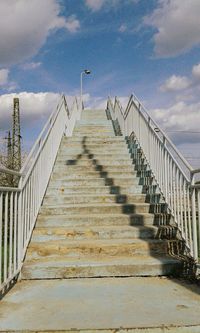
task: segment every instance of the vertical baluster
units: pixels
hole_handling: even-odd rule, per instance
[[[186,235],[184,235],[183,220],[183,186],[182,181],[183,183],[183,178],[181,174],[179,172],[179,197],[180,213],[180,225],[183,237]]]
[[[183,189],[182,193],[183,197],[183,211],[184,227],[185,237],[187,245],[189,244],[188,239],[188,231],[187,224],[188,226],[187,221],[188,217],[187,216],[187,212],[186,197],[187,196],[186,192],[186,188],[187,184],[185,179],[183,179]]]
[[[173,164],[173,190],[174,206],[174,212],[175,222],[179,223],[178,222],[177,211],[177,206],[176,193],[177,189],[176,188],[176,167],[174,163]]]
[[[2,259],[3,251],[2,252],[3,246],[2,238],[3,236],[3,194],[4,193],[0,192],[0,285],[2,282],[2,277],[3,279],[2,273],[3,275]]]
[[[13,254],[14,260],[13,258],[14,264],[14,268],[13,268],[15,272],[17,269],[17,216],[18,206],[17,208],[18,204],[18,192],[15,192],[14,197],[14,234],[13,247],[14,249]]]
[[[7,254],[8,256],[8,192],[6,192],[5,197],[5,205],[4,222],[4,244],[3,248],[4,254],[4,281],[6,281],[8,276],[7,273],[8,263],[7,258],[8,260]]]
[[[200,190],[198,187],[197,192],[197,200],[198,218],[197,222],[198,220],[198,255],[200,258]]]
[[[192,228],[193,246],[193,255],[195,260],[199,259],[198,258],[198,250],[197,233],[197,227],[196,210],[196,199],[195,195],[196,193],[195,188],[192,188],[191,196],[192,204]],[[195,180],[194,175],[192,176],[191,185],[194,186],[195,182]]]
[[[10,195],[10,205],[9,210],[10,214],[9,219],[9,278],[11,278],[12,274],[12,270],[13,254],[13,192],[11,192]]]

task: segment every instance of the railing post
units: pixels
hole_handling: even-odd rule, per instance
[[[21,175],[19,182],[19,188],[21,189],[19,194],[18,201],[18,215],[17,219],[18,223],[18,236],[17,245],[18,243],[17,250],[17,263],[18,269],[20,269],[22,264],[22,260],[23,246],[23,240],[22,242],[23,237],[22,232],[23,234],[23,229],[22,222],[23,224],[22,213],[22,177]]]
[[[192,214],[192,225],[193,243],[193,255],[195,260],[197,261],[198,259],[198,249],[197,232],[197,227],[196,210],[196,203],[195,192],[195,188],[193,187],[195,184],[195,176],[196,175],[192,174],[191,179],[191,196]]]

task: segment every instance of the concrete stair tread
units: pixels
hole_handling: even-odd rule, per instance
[[[128,215],[122,214],[102,214],[101,215],[97,214],[81,214],[83,215],[77,214],[67,215],[63,214],[57,215],[47,215],[39,214],[37,224],[37,226],[57,226],[59,222],[59,226],[69,226],[71,227],[76,225],[81,226],[87,226],[99,225],[103,226],[108,225],[118,225],[122,226],[127,225],[146,225],[148,226],[153,224],[154,219],[154,215],[149,213],[148,214],[142,213],[144,214],[132,214]]]
[[[139,214],[135,213],[131,214],[115,213],[113,214],[105,213],[104,214],[103,211],[101,215],[93,213],[94,214],[87,214],[89,213],[84,214],[84,217],[87,219],[92,218],[90,219],[99,218],[106,220],[106,219],[108,220],[112,217],[113,219],[118,217],[120,218],[124,218],[128,219],[131,217],[153,217],[154,215],[155,214],[147,213]],[[65,214],[53,215],[49,216],[45,216],[40,213],[39,216],[39,218],[54,219],[54,218],[59,220],[59,218],[72,219],[80,218],[80,214],[70,214],[66,216]]]
[[[69,257],[62,257],[58,256],[41,258],[41,257],[37,259],[27,260],[25,266],[40,265],[40,264],[47,267],[50,265],[55,267],[59,267],[61,266],[65,267],[65,265],[79,266],[98,265],[132,265],[138,265],[143,264],[141,265],[164,264],[169,263],[176,264],[180,264],[182,260],[178,258],[167,255],[163,256],[158,256],[154,257],[150,255],[138,255],[133,256],[129,257],[121,256],[107,256],[102,258],[98,256],[95,257],[87,256],[79,258]]]
[[[88,200],[90,202],[94,201],[97,202],[101,202],[103,201],[107,203],[108,202],[113,202],[124,203],[122,202],[133,203],[130,201],[137,202],[145,202],[146,196],[145,194],[128,194],[124,195],[120,194],[117,195],[113,194],[95,194],[97,193],[91,194],[87,194],[73,193],[74,192],[66,194],[64,192],[62,195],[58,197],[54,194],[48,194],[45,196],[45,200],[44,205],[46,205],[48,201],[49,200],[64,201],[62,202],[68,201],[72,201],[79,202]]]
[[[103,209],[103,208],[108,207],[121,207],[123,208],[124,206],[131,207],[137,206],[138,207],[149,207],[149,203],[140,203],[138,202],[133,204],[131,203],[127,203],[123,204],[119,203],[90,203],[76,204],[77,209],[79,207],[99,207]],[[57,208],[63,208],[63,209],[67,207],[68,208],[74,208],[74,205],[70,203],[71,204],[65,205],[67,204],[63,204],[49,205],[44,207],[47,208],[51,209]]]
[[[157,227],[155,226],[124,226],[120,225],[115,226],[107,225],[104,226],[94,225],[88,228],[89,227],[80,226],[82,227],[77,226],[71,227],[66,226],[66,227],[61,226],[57,225],[59,226],[49,227],[44,227],[36,226],[33,233],[40,233],[44,232],[45,233],[49,232],[49,235],[56,233],[62,234],[62,232],[67,233],[73,231],[82,232],[99,231],[104,230],[113,231],[115,230],[122,231],[126,230],[131,231],[135,229],[136,230],[140,230],[153,229],[157,230]]]
[[[130,238],[132,239],[100,239],[90,240],[86,239],[80,240],[69,239],[61,240],[59,242],[52,240],[45,242],[45,244],[42,244],[42,248],[43,247],[50,245],[57,245],[58,247],[62,245],[69,247],[72,246],[80,246],[84,245],[93,246],[95,247],[101,245],[117,245],[117,246],[122,244],[126,245],[133,244],[146,244],[153,243],[158,244],[167,243],[169,242],[168,240],[160,239],[150,239],[146,240],[137,238],[138,239],[134,239]],[[29,248],[31,248],[37,246],[41,246],[40,242],[31,242],[29,246]],[[174,240],[170,240],[171,243]]]
[[[158,231],[157,227],[153,226],[128,226],[130,225],[124,226],[96,226],[86,227],[80,226],[71,227],[65,226],[65,227],[57,225],[59,226],[47,227],[49,226],[39,227],[39,226],[35,228],[32,237],[32,242],[42,242],[50,240],[71,239],[115,239],[121,238],[119,239],[138,238],[143,239],[154,238]]]

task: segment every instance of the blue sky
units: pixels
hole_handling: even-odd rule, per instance
[[[1,0],[0,5],[1,19],[0,28],[0,135],[5,135],[5,130],[9,129],[12,110],[12,99],[14,94],[18,94],[20,98],[23,131],[24,147],[29,148],[45,120],[56,104],[60,93],[64,92],[68,96],[79,94],[80,87],[80,72],[86,68],[91,69],[92,75],[84,78],[84,90],[87,106],[103,106],[108,95],[121,97],[123,102],[133,91],[144,103],[152,115],[174,140],[186,157],[195,157],[189,162],[200,165],[200,134],[191,132],[200,132],[200,27],[199,22],[200,0],[41,0]]]

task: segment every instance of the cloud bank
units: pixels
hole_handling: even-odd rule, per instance
[[[50,34],[57,29],[64,29],[71,33],[77,32],[80,27],[80,22],[74,15],[66,18],[66,17],[60,15],[61,11],[61,7],[57,0],[36,0],[32,1],[22,0],[0,0],[0,7],[1,16],[0,25],[0,64],[4,68],[13,64],[16,64],[34,56],[43,45]]]
[[[200,4],[200,0],[158,0],[158,7],[154,10],[152,14],[144,18],[144,23],[154,28],[156,31],[153,38],[155,45],[154,50],[157,57],[174,57],[179,55],[188,51],[194,47],[200,45],[200,26],[199,22]]]

